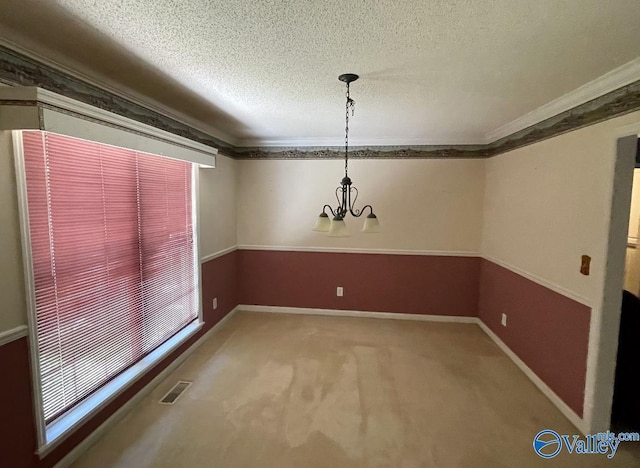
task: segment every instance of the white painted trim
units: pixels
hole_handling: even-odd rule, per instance
[[[35,88],[37,91],[37,101],[45,103],[89,117],[104,121],[143,133],[170,141],[213,155],[217,154],[217,149],[174,134],[161,130],[157,128],[128,118],[72,99],[62,95],[40,88]]]
[[[31,245],[22,136],[21,130],[13,130],[12,139],[17,186],[24,274],[27,295],[28,327],[34,408],[37,433],[38,455],[42,457],[49,453],[63,441],[79,426],[89,419],[138,379],[150,368],[173,351],[202,327],[202,301],[198,296],[199,308],[197,327],[188,327],[174,337],[174,341],[170,340],[144,358],[133,367],[124,372],[128,375],[126,381],[118,382],[118,378],[111,381],[95,394],[96,398],[89,397],[77,406],[74,410],[53,423],[46,425],[44,416],[42,398],[42,384],[39,369],[39,359],[35,291],[33,273]],[[194,222],[196,248],[194,254],[195,265],[199,274],[201,264],[197,261],[198,255],[197,218]],[[193,193],[197,197],[198,189],[198,170],[194,167],[193,172],[194,176]],[[198,274],[197,279],[199,288],[202,275]],[[197,200],[193,208],[197,214]]]
[[[485,136],[485,143],[489,143],[505,137],[557,115],[638,80],[640,76],[640,57],[629,62],[558,98],[492,131],[488,132]]]
[[[422,321],[439,322],[464,323],[477,323],[477,317],[459,316],[431,315],[400,313],[378,312],[347,310],[312,308],[287,307],[273,306],[249,305],[242,304],[237,307],[242,311],[269,313],[276,313],[306,315],[315,315],[345,317],[369,318]]]
[[[138,392],[80,443],[55,465],[55,468],[65,468],[70,466],[74,462],[106,433],[110,429],[125,416],[145,397],[156,387],[161,383],[197,349],[205,342],[221,329],[224,324],[240,309],[236,307],[179,356],[143,388]]]
[[[163,381],[199,347],[214,334],[218,332],[228,319],[240,311],[337,316],[422,321],[469,323],[477,324],[497,345],[524,373],[561,412],[583,433],[587,433],[584,421],[554,393],[514,352],[477,317],[461,317],[426,315],[348,311],[325,309],[311,309],[284,307],[243,305],[238,305],[210,330],[161,372],[148,384],[104,422],[55,465],[55,468],[67,468],[74,462],[106,433],[110,429],[133,409],[138,403]]]
[[[361,138],[350,138],[349,142],[351,146],[356,147],[387,146],[396,146],[404,148],[413,146],[464,145],[480,145],[485,143],[484,135],[471,136],[467,136],[459,135],[442,135],[436,138],[432,137],[401,138],[393,137]],[[344,138],[336,137],[300,137],[298,138],[250,138],[240,139],[237,146],[241,148],[246,147],[271,147],[290,148],[311,147],[322,148],[333,147],[344,148]]]
[[[21,338],[28,336],[28,327],[25,325],[21,325],[11,329],[0,332],[0,346],[7,344]]]
[[[218,129],[195,120],[164,105],[132,91],[119,89],[117,83],[109,84],[101,78],[100,79],[92,77],[87,74],[72,69],[50,58],[40,55],[4,38],[0,38],[0,44],[25,56],[82,81],[85,83],[96,87],[163,115],[233,145],[237,145],[237,140],[230,135]]]
[[[600,432],[610,427],[613,394],[621,312],[621,306],[626,254],[626,238],[628,234],[629,216],[637,138],[640,133],[640,119],[632,123],[617,127],[610,132],[608,137],[609,149],[614,155],[613,173],[609,175],[611,182],[609,196],[610,215],[603,251],[606,260],[604,276],[598,290],[599,298],[591,318],[588,349],[584,412],[591,433]]]
[[[593,304],[591,300],[574,293],[556,284],[541,278],[509,263],[486,254],[482,256],[484,259],[503,267],[555,292],[571,299],[581,304],[591,308]]]
[[[478,252],[470,251],[406,250],[398,249],[367,249],[290,246],[248,245],[236,245],[201,258],[201,263],[205,263],[209,261],[237,250],[276,251],[293,252],[328,253],[376,254],[383,255],[404,255],[427,256],[472,257],[480,257],[492,262],[562,295],[588,307],[592,307],[592,301],[549,281],[543,279],[518,267],[496,258],[489,255],[482,255]]]
[[[237,306],[237,310],[251,312],[330,316],[385,319],[453,323],[469,323],[478,325],[498,346],[524,373],[560,411],[573,424],[585,435],[588,430],[585,421],[581,418],[539,377],[491,330],[477,317],[446,316],[379,312],[309,308],[250,305],[241,304]]]
[[[24,163],[24,153],[22,131],[12,131],[12,140],[17,189],[23,264],[23,270],[26,298],[29,341],[29,358],[31,370],[32,395],[36,428],[37,446],[40,447],[46,443],[45,422],[42,393],[42,384],[40,374],[39,350],[36,314],[36,304],[32,254],[26,182],[26,171]]]
[[[39,447],[36,452],[41,459],[50,453],[79,428],[91,419],[149,371],[196,334],[204,324],[197,319],[193,324],[188,325],[159,347],[147,355],[135,364],[101,387],[63,416],[46,426],[45,435],[45,444]]]
[[[0,99],[23,101],[36,101],[86,117],[117,126],[121,129],[124,128],[145,136],[162,140],[167,144],[176,144],[199,152],[192,155],[191,162],[197,163],[215,167],[215,156],[218,151],[217,149],[128,118],[67,97],[41,88],[16,86],[12,87],[0,88]],[[56,132],[56,129],[50,129],[45,116],[44,130]],[[61,114],[53,110],[57,115]]]
[[[211,254],[201,257],[200,263],[203,264],[209,261],[223,256],[229,253],[236,251],[238,248],[238,246],[234,246],[227,248]]]
[[[192,181],[191,190],[192,204],[191,204],[193,247],[192,258],[194,266],[195,280],[195,291],[202,291],[202,265],[200,261],[200,249],[201,245],[200,226],[200,209],[199,170],[197,166],[193,163],[191,170]],[[202,295],[198,293],[196,296],[198,312],[198,322],[204,322]]]
[[[584,434],[588,434],[588,429],[584,420],[581,418],[532,370],[485,324],[479,319],[477,319],[477,324],[498,346],[534,384],[561,412],[573,424]]]
[[[459,135],[453,135],[437,138],[425,138],[403,139],[385,138],[354,140],[353,146],[386,146],[461,145],[486,144],[507,136],[621,87],[636,81],[640,75],[640,59],[635,59],[570,92],[486,134],[474,137]],[[252,138],[238,139],[216,128],[206,125],[187,116],[129,90],[118,89],[115,85],[72,69],[56,61],[26,49],[10,41],[0,38],[0,44],[19,53],[104,90],[171,118],[238,147],[275,147],[342,146],[344,142],[335,137],[299,138]]]
[[[405,255],[434,256],[471,257],[479,257],[480,253],[473,251],[452,251],[430,250],[414,250],[392,249],[370,249],[348,248],[313,247],[295,246],[280,246],[258,245],[238,245],[237,250],[253,250],[276,251],[311,252],[324,253],[345,253],[368,254]]]

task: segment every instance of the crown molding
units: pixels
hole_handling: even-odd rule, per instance
[[[233,145],[238,143],[236,138],[211,126],[204,125],[200,122],[155,101],[150,99],[130,90],[125,90],[115,85],[109,80],[108,81],[99,79],[86,73],[75,70],[55,60],[43,56],[6,39],[0,37],[0,46],[4,47],[20,54],[30,59],[52,68],[94,87],[99,88],[112,94],[117,95],[138,105],[168,117],[176,121],[205,133]]]
[[[349,138],[350,148],[354,147],[394,147],[405,148],[431,146],[449,146],[482,145],[486,143],[484,136],[467,137],[459,135],[451,135],[436,138],[430,137],[408,138],[401,139],[393,137],[365,138]],[[295,148],[306,147],[316,148],[321,147],[325,148],[329,147],[344,148],[344,137],[304,137],[300,138],[258,138],[242,139],[238,141],[238,148],[258,148],[262,149],[273,148]]]
[[[499,155],[521,147],[527,146],[575,130],[640,110],[640,79],[592,100],[584,103],[529,127],[523,129],[486,145],[488,157]]]
[[[581,128],[632,112],[640,110],[640,80],[636,80],[640,75],[640,59],[623,66],[621,71],[616,72],[617,79],[610,78],[596,86],[589,84],[588,89],[595,93],[614,87],[615,89],[526,127],[490,143],[471,145],[395,146],[377,147],[353,147],[349,156],[355,159],[477,159],[488,158]],[[234,156],[238,159],[335,159],[342,157],[343,146],[322,148],[314,147],[298,148],[280,147],[236,148]],[[622,83],[633,80],[624,86],[615,88],[616,83]],[[582,90],[582,99],[587,99],[587,94]]]
[[[366,146],[354,140],[350,156],[356,159],[485,159],[574,130],[628,113],[640,110],[640,62],[639,58],[516,120],[489,133],[484,141],[480,138],[465,139],[457,136],[454,144],[416,144],[440,141],[433,139],[415,139],[411,145],[404,139],[401,145],[378,145],[382,142],[391,143],[398,140],[383,139]],[[0,82],[8,85],[35,86],[52,91],[78,101],[219,150],[220,155],[242,160],[295,159],[343,159],[342,140],[339,146],[327,145],[335,139],[267,139],[255,147],[242,146],[255,140],[242,140],[238,146],[217,138],[210,129],[178,115],[170,110],[128,95],[124,97],[121,91],[22,49],[14,44],[0,40]]]
[[[10,108],[14,106],[27,107],[36,109],[28,123],[24,118],[14,122],[7,118],[1,129],[6,130],[38,129],[80,138],[95,139],[95,133],[77,124],[81,120],[94,123],[120,131],[139,135],[175,146],[187,149],[196,153],[182,153],[175,157],[215,168],[215,156],[218,151],[212,147],[141,122],[38,87],[0,87],[0,107],[8,106]],[[127,140],[122,140],[123,133],[103,133],[97,141],[118,146],[127,146]],[[144,148],[130,147],[144,152]],[[157,154],[166,154],[160,150]],[[163,149],[156,146],[156,150]]]
[[[570,110],[632,83],[638,80],[640,76],[640,57],[629,62],[550,102],[486,134],[483,143],[491,143],[514,134],[522,130]]]
[[[137,103],[123,96],[118,92],[111,92],[83,80],[25,55],[18,51],[0,44],[0,81],[13,86],[36,87],[50,91],[89,105],[156,128],[205,145],[222,150],[228,150],[229,144],[213,136],[148,107]]]

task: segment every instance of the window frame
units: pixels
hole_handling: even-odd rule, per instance
[[[199,218],[199,164],[192,163],[192,178],[191,191],[192,203],[193,255],[198,316],[196,320],[182,329],[172,337],[132,366],[108,382],[67,412],[47,425],[44,416],[39,363],[35,292],[27,194],[27,190],[22,130],[11,131],[18,203],[19,222],[20,226],[28,325],[28,333],[35,423],[37,431],[37,455],[42,458],[49,453],[77,429],[97,414],[159,363],[197,333],[204,326],[202,301]],[[93,142],[101,145],[114,146],[99,142]],[[168,156],[155,155],[162,158]]]

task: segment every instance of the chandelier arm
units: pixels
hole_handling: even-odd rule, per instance
[[[362,216],[367,208],[370,210],[370,214],[373,214],[373,209],[371,205],[364,205],[362,209],[358,210],[351,211],[351,213],[354,217],[358,217]]]
[[[351,186],[349,189],[349,210],[352,215],[356,217],[360,216],[361,210],[360,211],[354,208],[359,194],[358,190],[355,186]],[[355,196],[352,201],[351,197],[351,194],[352,190],[355,192]]]
[[[347,212],[348,207],[347,206],[346,194],[347,188],[344,184],[336,188],[336,198],[338,202],[338,206],[334,216],[338,216],[344,218]],[[341,195],[338,193],[341,192]]]
[[[333,209],[330,205],[326,204],[325,204],[322,212],[326,214],[326,210],[328,209],[331,213],[331,215],[335,217],[335,213]]]

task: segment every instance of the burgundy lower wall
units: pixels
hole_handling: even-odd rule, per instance
[[[36,434],[33,411],[31,377],[29,358],[29,349],[27,337],[23,337],[0,347],[0,373],[3,377],[0,387],[0,401],[4,402],[0,419],[0,467],[17,467],[30,466],[35,448]]]
[[[480,259],[473,257],[370,254],[245,250],[240,250],[239,254],[240,304],[369,311],[458,316],[477,316],[478,286]],[[344,287],[344,297],[336,297],[336,286]]]
[[[483,259],[481,263],[480,282],[480,294],[478,308],[480,319],[577,414],[582,417],[585,383],[591,309],[586,306],[551,290],[492,262]],[[507,314],[507,327],[501,325],[502,313]]]
[[[238,252],[234,251],[207,262],[202,265],[202,297],[203,313],[205,324],[205,332],[215,325],[239,304],[239,297],[238,256]],[[218,300],[218,308],[214,311],[212,307],[212,301],[216,296]]]
[[[0,347],[0,373],[3,377],[3,385],[0,385],[0,397],[3,401],[11,403],[4,406],[0,421],[0,467],[20,468],[25,467],[50,467],[54,465],[122,406],[234,308],[238,303],[237,252],[232,252],[202,265],[202,279],[204,326],[198,333],[137,381],[94,417],[69,436],[61,445],[41,460],[35,453],[37,446],[33,409],[28,343],[26,338],[19,339]],[[211,306],[213,297],[218,297],[218,308],[214,311]]]
[[[458,316],[478,316],[570,407],[582,417],[590,316],[590,309],[583,305],[489,261],[473,257],[396,255],[243,250],[232,252],[202,265],[202,288],[205,325],[199,333],[138,381],[41,461],[36,454],[36,433],[33,414],[28,343],[25,337],[0,347],[0,372],[6,385],[0,386],[0,398],[8,402],[0,419],[0,467],[52,467],[237,305],[244,304]],[[508,327],[501,327],[500,321],[502,312],[508,314]],[[344,287],[344,297],[336,297],[336,286]],[[218,299],[218,310],[211,309],[214,296]]]

